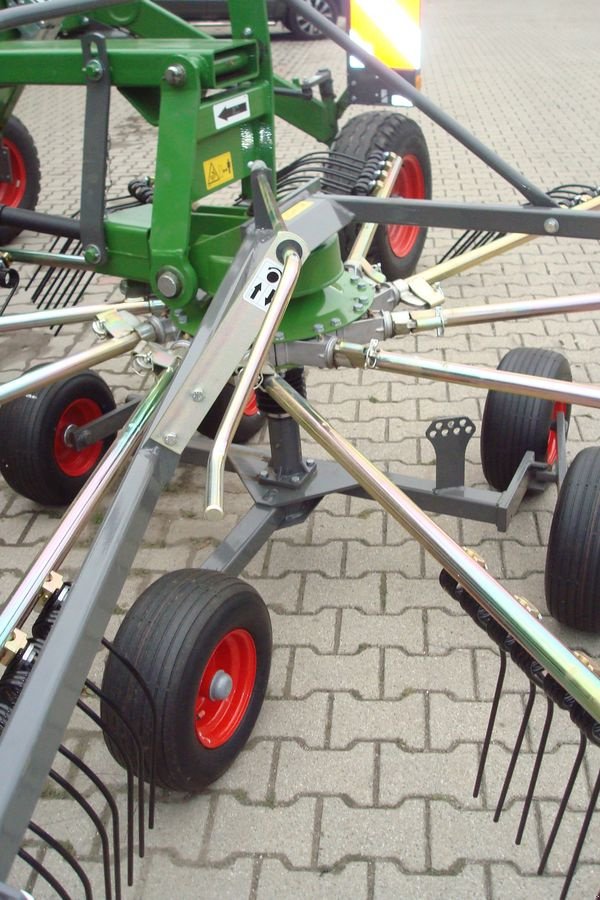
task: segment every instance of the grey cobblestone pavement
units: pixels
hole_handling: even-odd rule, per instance
[[[448,600],[437,584],[438,565],[372,502],[337,497],[326,500],[306,524],[278,533],[243,573],[261,593],[271,609],[275,645],[268,697],[248,746],[232,769],[202,797],[161,796],[155,828],[128,898],[341,898],[556,898],[599,762],[593,753],[572,797],[547,876],[535,877],[539,855],[576,751],[578,732],[562,720],[555,722],[523,846],[515,847],[514,838],[544,712],[538,702],[502,819],[494,826],[492,815],[523,708],[526,684],[516,671],[510,671],[480,798],[472,799],[473,779],[495,681],[497,659],[486,637]],[[541,185],[600,181],[600,62],[597,0],[565,4],[556,0],[424,0],[424,88],[428,95]],[[389,377],[383,373],[309,372],[309,398],[373,461],[424,478],[431,474],[434,454],[423,434],[430,418],[459,412],[480,422],[484,397],[474,389]],[[159,504],[112,621],[110,636],[139,592],[167,570],[199,565],[250,503],[233,477],[228,475],[225,522],[216,525],[202,520],[202,471],[181,467]],[[596,242],[541,239],[446,284],[448,302],[470,303],[595,291],[600,273],[600,249]],[[569,356],[575,380],[600,383],[600,316],[573,316],[471,328],[442,337],[419,335],[409,347],[434,358],[496,365],[507,350],[524,345],[562,350]],[[554,488],[525,502],[506,535],[487,525],[437,517],[453,536],[485,557],[491,570],[512,592],[524,595],[542,608],[545,549],[556,494]],[[43,186],[39,209],[70,214],[77,206],[83,98],[76,90],[30,88],[19,104],[19,112],[35,136],[42,160]],[[12,493],[0,484],[0,596],[7,596],[55,526],[57,516]],[[515,192],[414,111],[429,140],[436,198],[515,202]],[[153,134],[118,96],[112,110],[110,179],[118,194],[130,177],[153,170]],[[3,378],[92,343],[90,331],[72,326],[55,338],[36,330],[0,340]],[[98,835],[73,813],[72,804],[49,787],[41,799],[35,818],[73,845],[102,894]],[[339,86],[344,82],[344,55],[328,42],[300,45],[278,30],[272,43],[276,68],[282,75],[309,75],[324,64],[333,68]],[[122,797],[125,777],[105,751],[101,736],[75,714],[69,742]],[[593,898],[600,884],[598,815],[588,837],[572,893],[573,898]],[[570,427],[569,456],[600,440],[599,413],[578,408]],[[138,383],[125,358],[100,368],[120,400]],[[277,137],[282,163],[311,147],[308,139],[282,124]],[[568,644],[599,656],[600,641],[549,624]],[[11,878],[41,900],[51,894],[18,863]],[[476,438],[467,449],[467,483],[484,487]],[[422,263],[432,264],[450,240],[446,232],[430,232]],[[116,295],[116,282],[103,277],[89,291],[93,302]],[[93,534],[91,527],[67,561],[74,574]],[[26,246],[45,247],[45,240],[32,236]],[[68,873],[56,867],[78,897]],[[14,308],[28,308],[23,293]]]

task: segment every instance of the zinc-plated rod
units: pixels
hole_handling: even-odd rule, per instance
[[[7,247],[8,248],[0,248],[0,253],[5,253],[9,255],[13,261],[38,265],[65,268],[69,268],[93,271],[94,267],[87,263],[83,256],[76,255],[24,250]]]
[[[136,330],[132,333],[118,338],[112,338],[95,347],[80,352],[32,370],[0,386],[0,405],[76,373],[132,350],[139,342],[141,338]]]
[[[67,510],[58,528],[41,553],[34,562],[0,613],[0,649],[7,642],[14,628],[20,627],[32,610],[45,580],[50,572],[57,569],[75,542],[81,530],[89,519],[95,507],[109,488],[117,473],[141,441],[146,423],[159,404],[175,372],[175,366],[164,370],[160,378],[136,410],[108,453]]]
[[[276,402],[298,422],[355,480],[369,494],[421,544],[526,650],[596,719],[600,720],[600,680],[564,645],[553,635],[461,547],[432,520],[372,463],[335,430],[310,404],[277,375],[264,379],[263,387]]]
[[[364,367],[464,385],[573,404],[600,408],[600,387],[464,364],[435,361],[412,355],[386,352],[378,348],[371,350],[366,346],[339,341],[334,350],[334,361],[336,366]]]
[[[350,263],[360,263],[367,255],[375,235],[378,226],[374,223],[363,223],[359,230],[346,261]],[[402,165],[402,158],[395,154],[384,176],[383,182],[375,192],[371,195],[382,199],[390,197],[391,194]]]
[[[410,312],[411,319],[416,323],[412,331],[417,332],[442,328],[468,325],[559,314],[594,311],[600,309],[600,293],[594,293],[560,297],[522,300],[478,306],[449,308],[437,307],[433,310],[415,310]],[[405,333],[405,328],[400,333]]]
[[[264,320],[240,377],[218,431],[208,460],[206,474],[206,493],[205,514],[208,519],[220,519],[223,515],[224,477],[225,462],[233,437],[259,373],[264,364],[280,322],[287,308],[300,274],[302,263],[301,255],[294,249],[286,249],[282,274]]]
[[[511,233],[499,237],[485,245],[464,253],[433,266],[419,273],[419,278],[424,279],[431,284],[445,279],[473,267],[494,257],[535,239],[538,235]],[[588,199],[572,207],[572,211],[593,209],[600,206],[600,195]],[[411,278],[405,279],[410,287]],[[405,282],[401,282],[401,286],[404,287]]]
[[[163,302],[157,299],[146,300],[126,301],[121,303],[111,304],[99,304],[62,309],[4,316],[0,317],[0,334],[16,331],[25,328],[32,328],[59,325],[74,324],[92,320],[101,314],[114,311],[119,312],[125,311],[134,314],[160,312],[165,308]]]

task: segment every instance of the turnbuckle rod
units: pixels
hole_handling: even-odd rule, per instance
[[[263,379],[263,388],[355,479],[357,483],[391,515],[497,620],[595,719],[600,720],[600,679],[534,617],[502,586],[374,465],[344,438],[301,396],[280,377],[274,374]]]
[[[600,293],[537,299],[531,299],[469,307],[458,307],[445,309],[441,306],[431,310],[411,310],[409,315],[412,321],[406,326],[406,312],[391,313],[396,333],[405,334],[408,330],[412,333],[451,327],[560,314],[594,311],[600,309]]]
[[[69,376],[85,370],[89,367],[113,358],[134,349],[141,339],[140,334],[135,330],[130,334],[120,337],[111,339],[97,346],[37,368],[26,373],[0,386],[0,405],[30,393]]]
[[[60,325],[74,324],[94,320],[98,315],[110,312],[120,312],[125,311],[132,314],[161,312],[165,307],[161,300],[155,299],[138,300],[112,304],[99,304],[62,309],[4,316],[0,317],[0,334],[11,332],[26,328],[33,328]]]
[[[13,630],[21,625],[33,609],[44,582],[50,572],[58,568],[92,514],[95,507],[106,492],[120,469],[139,444],[144,434],[144,427],[160,402],[176,370],[174,365],[163,370],[160,378],[136,410],[108,453],[68,509],[55,532],[40,555],[36,559],[0,613],[0,649],[11,636]]]
[[[224,477],[225,461],[236,430],[252,390],[263,366],[282,318],[286,310],[298,280],[302,264],[302,257],[298,251],[299,245],[290,245],[286,248],[284,243],[283,258],[283,270],[274,295],[219,428],[208,460],[206,472],[206,517],[213,520],[223,518]]]
[[[363,367],[487,389],[596,408],[600,408],[600,387],[458,363],[439,362],[408,354],[390,353],[382,350],[377,346],[338,342],[334,350],[333,358],[335,366]]]

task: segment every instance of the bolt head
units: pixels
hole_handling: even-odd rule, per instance
[[[168,270],[164,270],[159,273],[157,280],[157,287],[161,294],[168,299],[172,299],[178,296],[181,290],[181,281],[179,277],[175,272]]]
[[[84,258],[87,264],[96,264],[100,262],[102,254],[98,246],[90,244],[85,247],[84,253]]]
[[[544,222],[544,229],[547,234],[553,235],[558,233],[560,227],[559,223],[557,219],[553,217],[548,217]]]
[[[244,27],[243,32],[242,31],[243,37],[248,38],[252,37],[253,33],[253,31],[251,27]]]
[[[196,402],[201,402],[204,398],[205,394],[202,388],[197,388],[193,390],[191,395],[193,400]]]
[[[362,312],[363,310],[363,303],[359,301],[358,301],[353,304],[353,310],[356,312]]]
[[[164,434],[164,438],[165,444],[169,446],[174,446],[177,441],[177,434],[172,432]]]
[[[330,320],[331,327],[337,328],[341,326],[342,322],[340,318],[336,317],[335,317]]]
[[[182,64],[172,64],[167,67],[164,76],[167,83],[174,87],[179,87],[185,84],[187,77],[185,69]]]
[[[318,334],[322,334],[325,330],[323,325],[319,323],[315,323],[313,327],[314,332]]]
[[[85,67],[85,74],[88,79],[92,81],[97,81],[101,79],[104,73],[104,69],[100,61],[96,59],[90,59]]]

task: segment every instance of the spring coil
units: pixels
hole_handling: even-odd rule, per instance
[[[378,150],[373,152],[367,157],[362,171],[353,188],[352,193],[356,195],[367,195],[371,193],[383,171],[386,162],[389,157],[389,151],[384,151]]]
[[[154,192],[154,180],[149,176],[145,176],[141,178],[131,180],[128,184],[128,191],[131,196],[139,202],[143,204],[152,203]]]

